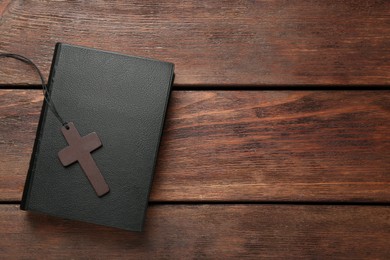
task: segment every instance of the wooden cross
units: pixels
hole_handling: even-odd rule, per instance
[[[101,197],[109,192],[109,187],[97,166],[94,160],[91,155],[91,152],[101,147],[102,144],[98,136],[95,132],[89,134],[83,137],[82,138],[72,122],[70,122],[65,126],[60,129],[69,145],[69,146],[61,150],[58,154],[59,158],[61,162],[65,167],[70,165],[76,162],[78,162],[83,170],[98,196]]]

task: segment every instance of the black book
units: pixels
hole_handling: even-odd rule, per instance
[[[70,123],[65,130],[44,101],[20,209],[45,213],[55,216],[136,231],[142,230],[160,142],[173,76],[173,64],[160,61],[58,43],[55,49],[48,85],[48,92],[61,117]],[[94,162],[99,171],[108,188],[99,193],[88,175]],[[81,137],[72,143],[65,134],[74,128],[78,131]],[[86,138],[93,143],[86,148],[81,147]],[[87,156],[80,159],[78,150],[84,153],[87,148]]]

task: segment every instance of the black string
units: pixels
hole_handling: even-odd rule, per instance
[[[61,116],[59,114],[51,98],[44,80],[44,78],[41,72],[34,62],[33,62],[29,59],[23,56],[17,54],[7,53],[0,53],[0,58],[13,58],[23,62],[33,67],[37,72],[38,73],[41,80],[42,88],[45,102],[46,102],[50,109],[60,122],[63,126],[67,127],[67,122],[63,120]]]

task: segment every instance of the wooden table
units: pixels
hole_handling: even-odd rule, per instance
[[[0,70],[0,235],[0,259],[27,258],[160,258],[225,258],[229,257],[324,258],[390,258],[390,60],[390,2],[369,0],[332,1],[324,0],[203,1],[187,0],[157,1],[42,1],[0,0],[0,52],[16,52],[29,57],[48,75],[54,44],[59,41],[169,61],[176,63],[176,76],[147,217],[145,233],[134,233],[19,211],[19,204],[32,148],[42,100],[38,79],[30,68],[17,62],[2,60]]]

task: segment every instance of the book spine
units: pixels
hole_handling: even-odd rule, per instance
[[[36,159],[38,156],[41,136],[42,136],[43,127],[48,107],[44,99],[43,103],[39,121],[36,133],[36,136],[33,149],[31,156],[28,173],[27,174],[21,202],[20,207],[21,210],[29,210],[28,204],[29,200],[29,196],[32,185],[34,172],[35,171]],[[49,94],[50,92],[55,72],[61,47],[61,43],[57,43],[55,47],[54,53],[51,66],[47,88]]]

